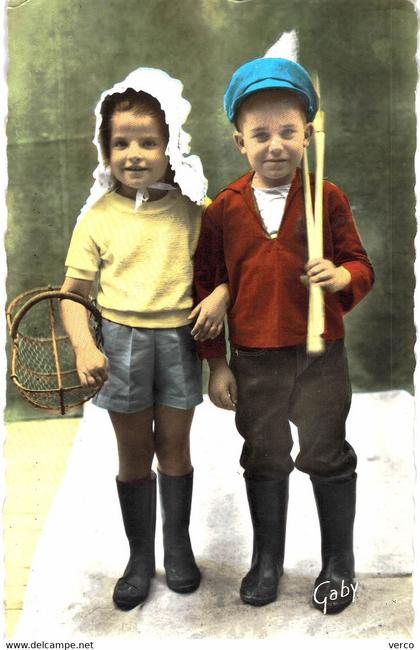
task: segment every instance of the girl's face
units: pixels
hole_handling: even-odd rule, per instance
[[[110,165],[111,173],[120,184],[119,193],[128,198],[135,199],[137,190],[146,188],[156,182],[165,180],[168,166],[168,158],[165,154],[167,143],[167,139],[159,119],[153,116],[137,114],[131,110],[121,112],[116,110],[111,119]]]

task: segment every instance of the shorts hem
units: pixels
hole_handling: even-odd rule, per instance
[[[194,407],[203,402],[203,396],[197,397],[187,401],[186,400],[168,399],[164,398],[160,400],[152,401],[146,404],[134,405],[129,407],[125,404],[119,404],[108,400],[94,401],[92,402],[98,407],[110,411],[121,413],[135,413],[156,405],[162,406],[166,406],[183,410],[189,410]]]
[[[133,413],[141,411],[146,409],[154,405],[153,401],[145,404],[136,405],[128,407],[126,406],[128,405],[105,400],[97,401],[93,401],[96,407],[102,408],[106,410],[121,413]]]
[[[155,400],[155,405],[172,407],[173,408],[177,408],[183,410],[188,410],[194,407],[203,402],[203,396],[198,397],[192,398],[187,401],[185,400],[181,400],[174,398],[173,399],[169,398],[165,399],[165,398]]]

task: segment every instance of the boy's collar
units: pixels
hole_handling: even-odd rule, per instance
[[[241,195],[248,207],[251,211],[255,210],[255,201],[252,186],[252,180],[254,173],[253,169],[232,183],[224,189],[233,191]],[[302,185],[302,178],[300,168],[298,168],[292,181],[286,202],[287,206],[297,191],[301,189]]]

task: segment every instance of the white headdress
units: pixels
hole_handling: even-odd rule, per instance
[[[129,88],[138,92],[142,91],[156,98],[165,114],[165,119],[168,125],[169,136],[166,154],[169,158],[170,165],[174,172],[174,179],[183,194],[199,205],[203,203],[206,195],[207,187],[207,180],[204,175],[201,160],[197,155],[190,155],[190,136],[182,127],[186,120],[191,108],[190,104],[182,95],[183,86],[180,81],[171,77],[162,70],[151,68],[138,68],[132,72],[122,81],[116,84],[110,89],[103,92],[95,109],[96,120],[95,135],[93,141],[97,149],[99,163],[93,174],[95,180],[87,200],[81,211],[79,218],[107,192],[113,188],[114,180],[104,159],[99,140],[99,129],[102,122],[101,107],[106,97],[115,93],[123,93]],[[136,208],[143,200],[147,200],[147,194],[139,190],[136,202]]]

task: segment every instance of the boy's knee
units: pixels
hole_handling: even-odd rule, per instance
[[[241,455],[240,464],[245,470],[244,474],[245,478],[251,478],[257,480],[270,480],[286,478],[294,468],[294,464],[292,459],[289,454],[283,455],[270,452],[257,446],[251,448],[245,447]]]
[[[303,458],[298,455],[295,461],[295,465],[298,470],[316,479],[330,481],[341,480],[342,478],[351,477],[355,471],[357,463],[357,457],[352,448],[332,462],[326,462],[325,460],[313,458]]]

